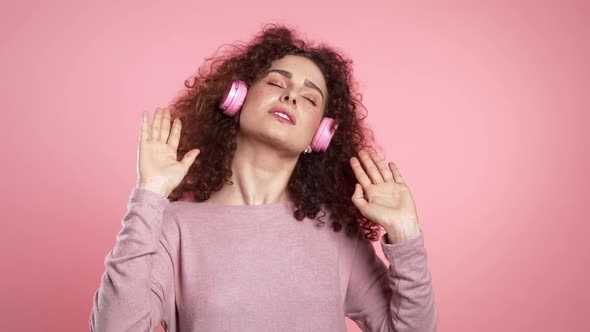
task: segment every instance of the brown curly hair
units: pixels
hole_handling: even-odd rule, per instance
[[[327,214],[321,207],[329,209],[332,222],[331,227],[338,233],[345,225],[348,235],[357,234],[363,228],[365,238],[371,241],[378,241],[380,225],[364,217],[352,202],[351,198],[357,181],[349,162],[351,156],[357,156],[361,149],[373,150],[374,141],[372,130],[362,124],[367,114],[358,114],[357,107],[362,105],[362,95],[355,92],[358,83],[352,79],[352,60],[347,59],[332,48],[321,44],[317,46],[298,37],[298,33],[282,24],[269,23],[263,26],[262,31],[246,44],[239,42],[220,55],[206,58],[192,82],[185,80],[184,84],[186,88],[169,106],[172,118],[178,118],[182,121],[183,127],[178,149],[179,161],[190,149],[199,148],[201,152],[182,181],[169,196],[170,201],[184,200],[200,202],[208,199],[212,193],[219,190],[225,184],[231,184],[231,163],[236,147],[236,137],[240,126],[233,118],[222,113],[219,104],[225,89],[232,80],[239,79],[250,85],[258,80],[261,74],[271,67],[272,62],[287,55],[299,55],[312,60],[320,69],[325,79],[329,96],[323,115],[333,118],[338,127],[326,152],[301,154],[289,180],[287,189],[296,209],[293,215],[298,222],[306,218],[315,219],[319,212],[324,212],[315,225],[322,227],[326,223],[320,219]]]

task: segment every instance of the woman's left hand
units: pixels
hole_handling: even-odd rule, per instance
[[[416,208],[413,198],[408,186],[404,181],[397,167],[393,162],[388,162],[388,168],[375,152],[369,152],[362,149],[359,153],[360,160],[352,156],[350,163],[358,182],[351,198],[354,205],[358,208],[362,215],[380,225],[387,231],[389,242],[393,244],[413,239],[419,236],[421,232],[418,220]]]

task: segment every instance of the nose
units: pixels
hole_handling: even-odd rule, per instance
[[[283,101],[286,102],[290,102],[294,105],[292,106],[297,106],[297,102],[295,98],[294,97],[289,95],[290,94],[286,94],[281,97],[282,102]]]

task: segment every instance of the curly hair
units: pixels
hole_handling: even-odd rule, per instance
[[[352,60],[347,59],[332,48],[322,44],[318,45],[302,40],[296,31],[281,24],[270,23],[263,26],[262,31],[246,44],[239,42],[232,45],[230,49],[217,56],[207,57],[192,82],[185,80],[183,93],[176,97],[169,106],[172,118],[179,118],[183,125],[178,151],[179,158],[194,148],[199,148],[201,152],[182,181],[169,196],[170,201],[182,200],[200,202],[207,200],[213,192],[218,191],[225,184],[231,184],[231,163],[236,147],[236,137],[240,126],[233,118],[222,113],[219,104],[225,89],[232,80],[239,79],[250,85],[260,79],[260,75],[270,68],[273,61],[288,55],[299,55],[312,60],[320,69],[325,79],[329,96],[323,115],[333,118],[338,126],[327,151],[321,153],[301,154],[288,182],[287,190],[295,206],[293,217],[300,222],[305,218],[315,219],[320,211],[324,212],[317,220],[316,226],[322,227],[326,224],[321,218],[327,214],[322,208],[329,209],[332,229],[337,233],[345,227],[348,235],[358,234],[363,228],[365,238],[371,241],[378,241],[380,225],[364,217],[352,202],[351,198],[357,181],[349,162],[351,156],[357,156],[361,149],[374,149],[373,131],[363,124],[366,114],[358,114],[357,107],[362,106],[362,95],[356,92],[357,82],[352,79]]]

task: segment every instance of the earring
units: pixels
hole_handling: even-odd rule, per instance
[[[309,145],[304,151],[303,153],[306,154],[311,153],[311,148]]]

